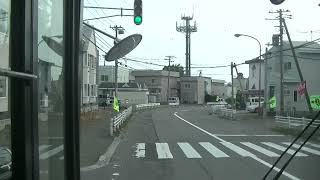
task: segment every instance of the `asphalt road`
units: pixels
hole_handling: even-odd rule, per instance
[[[135,113],[121,133],[121,140],[107,166],[88,172],[82,174],[83,179],[146,180],[173,180],[188,179],[192,180],[223,179],[236,179],[240,180],[257,179],[261,179],[268,169],[281,153],[281,150],[294,138],[289,136],[285,136],[271,130],[273,122],[257,119],[245,121],[236,121],[221,119],[213,115],[209,115],[207,107],[201,106],[181,106],[177,107],[162,108]],[[320,158],[320,143],[308,144],[305,149],[298,154],[282,175],[280,179],[319,179],[320,174],[319,170]],[[273,170],[268,179],[272,179],[277,170]],[[281,167],[284,162],[283,160],[277,167]],[[289,158],[289,153],[285,158]]]

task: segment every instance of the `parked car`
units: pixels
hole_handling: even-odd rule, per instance
[[[173,105],[176,106],[180,104],[179,99],[178,97],[169,97],[168,102],[169,105]]]
[[[9,180],[11,177],[11,164],[12,166],[11,157],[12,155],[10,149],[4,146],[0,146],[0,180]]]
[[[259,97],[251,97],[248,100],[247,104],[246,102],[246,110],[249,112],[255,112],[253,113],[259,112]],[[264,99],[265,98],[261,97],[260,108],[262,108],[263,107]]]

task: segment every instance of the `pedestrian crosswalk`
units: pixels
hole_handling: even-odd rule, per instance
[[[273,158],[279,157],[282,152],[290,145],[290,142],[236,142],[238,143],[222,141],[224,142],[195,142],[191,143],[187,142],[167,143],[137,143],[134,147],[134,157],[139,158],[145,158],[162,159],[173,159],[181,156],[188,159],[200,159],[205,157],[212,156],[212,158],[228,158],[237,156],[244,157],[260,157],[265,156]],[[320,156],[320,145],[312,143],[308,143],[295,155],[298,157],[305,157],[313,155]],[[294,154],[295,150],[299,148],[300,144],[298,143],[292,146],[287,152],[288,156]]]

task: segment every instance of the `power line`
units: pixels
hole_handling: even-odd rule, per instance
[[[103,49],[96,45],[96,43],[94,43],[91,39],[86,36],[87,35],[82,34],[83,36],[93,44],[99,49],[107,54],[107,52],[103,50]]]

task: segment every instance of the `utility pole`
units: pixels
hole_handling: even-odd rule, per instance
[[[114,69],[115,77],[115,82],[114,84],[115,88],[115,92],[114,94],[116,98],[118,94],[118,60],[115,60],[115,71]],[[115,31],[115,36],[117,40],[118,37],[118,33],[121,34],[123,34],[125,29],[123,27],[115,25],[116,26],[111,26],[109,27]],[[115,39],[114,44],[116,44],[117,43]]]
[[[275,12],[271,12],[271,11],[268,13],[276,13],[280,15],[275,19],[266,19],[269,20],[279,20],[279,31],[280,29],[279,40],[280,44],[279,45],[279,51],[280,55],[279,57],[280,75],[280,115],[282,115],[284,111],[284,104],[283,81],[284,81],[283,74],[283,19],[284,15],[286,15],[287,19],[288,17],[291,18],[291,16],[290,15],[282,14],[285,13],[291,12],[288,10],[284,10],[280,9]]]
[[[168,81],[167,88],[167,102],[169,102],[170,90],[170,75],[171,69],[170,65],[171,67],[171,62],[172,62],[174,61],[170,59],[175,58],[175,56],[165,56],[168,58],[164,60],[168,60],[168,78],[167,83]]]
[[[178,26],[177,22],[176,25],[176,30],[179,32],[185,33],[186,35],[186,54],[185,52],[186,58],[186,71],[185,75],[187,76],[191,76],[191,41],[191,33],[193,32],[197,32],[197,25],[195,21],[193,26],[190,25],[190,22],[193,18],[193,16],[183,16],[182,15],[181,20],[185,21],[185,26]]]
[[[291,49],[295,62],[297,68],[297,72],[298,71],[301,83],[305,82],[304,81],[304,80],[300,67],[297,56],[296,55],[295,50],[293,46],[289,32],[286,24],[285,19],[283,19],[283,23],[285,28],[288,39]],[[307,85],[305,85],[305,96],[307,103],[308,108],[310,113],[312,113],[313,110],[311,106],[309,95],[307,89]]]
[[[233,67],[234,65],[232,61],[231,64],[231,76],[232,90],[231,89],[232,93],[232,97],[231,99],[232,101],[231,100],[232,105],[232,109],[234,109],[234,88],[233,73]]]
[[[268,57],[267,56],[268,50],[267,46],[265,49],[264,60],[264,97],[263,112],[263,117],[265,118],[267,114],[267,108],[268,96],[267,92],[268,93],[267,79],[268,73],[267,75],[268,71],[268,66],[267,68],[268,64],[267,61]]]

